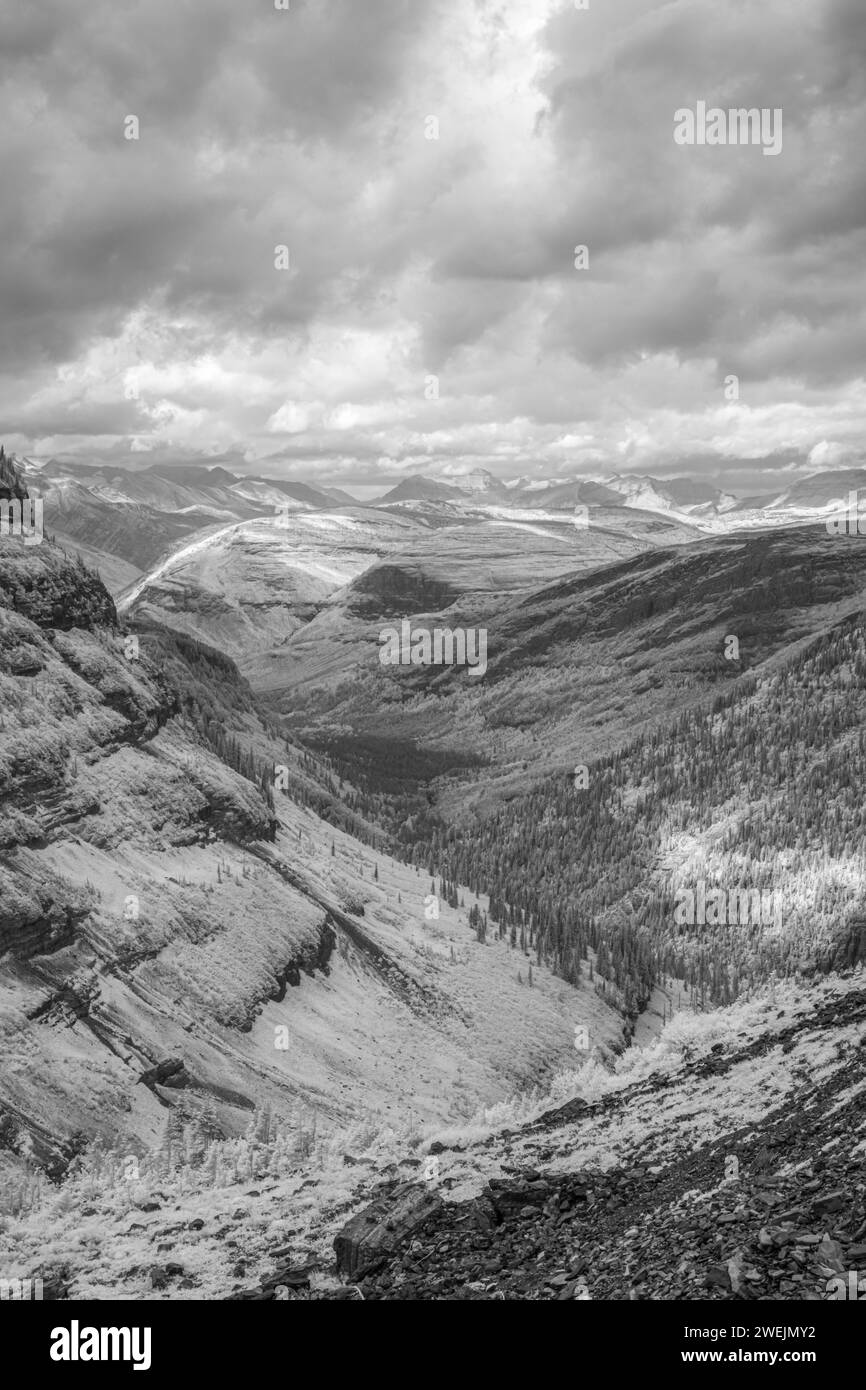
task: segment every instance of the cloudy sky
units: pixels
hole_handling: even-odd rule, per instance
[[[234,453],[261,471],[347,484],[390,483],[409,471],[446,474],[483,466],[501,475],[698,471],[743,492],[768,468],[793,471],[862,460],[866,430],[866,3],[858,0],[590,0],[586,11],[567,0],[294,0],[286,10],[269,0],[42,0],[5,7],[0,23],[3,132],[0,138],[0,439],[19,452],[116,459]],[[673,140],[675,110],[707,105],[783,109],[783,151],[772,158],[755,146],[681,146]],[[588,266],[575,269],[575,246],[588,247]],[[725,396],[728,377],[739,378],[739,400]]]

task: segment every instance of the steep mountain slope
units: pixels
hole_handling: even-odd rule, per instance
[[[213,512],[190,509],[179,511],[155,509],[84,484],[71,479],[61,479],[42,490],[45,530],[64,547],[81,553],[83,558],[94,557],[106,582],[121,587],[133,581],[162,554],[202,527],[215,525]]]
[[[866,1181],[862,1172],[866,1135],[866,994],[862,971],[816,990],[790,989],[684,1027],[674,1024],[656,1053],[627,1054],[614,1077],[579,1087],[576,1099],[546,1112],[516,1131],[444,1156],[438,1168],[447,1199],[422,1227],[360,1280],[363,1298],[667,1300],[671,1299],[834,1300],[866,1296]]]
[[[655,1047],[589,1063],[580,1073],[562,1074],[548,1094],[519,1099],[458,1129],[421,1133],[344,1134],[338,1143],[297,1150],[263,1124],[249,1139],[180,1160],[169,1155],[136,1177],[98,1156],[56,1195],[31,1185],[20,1216],[5,1221],[8,1268],[51,1278],[57,1297],[146,1298],[533,1300],[836,1300],[866,1294],[866,1109],[866,988],[862,971],[806,988],[789,984],[703,1018],[676,1018]],[[349,1272],[373,1208],[390,1243]],[[407,1234],[396,1216],[413,1205],[427,1216]]]
[[[47,543],[31,548],[6,538],[0,547],[0,777],[0,1164],[15,1169],[34,1161],[58,1172],[94,1134],[138,1154],[158,1143],[168,1114],[209,1115],[213,1133],[238,1133],[258,1105],[283,1115],[313,1110],[324,1128],[353,1118],[443,1120],[510,1092],[530,1074],[543,1074],[572,1053],[575,991],[541,969],[531,990],[518,980],[519,956],[505,941],[480,942],[459,904],[429,918],[429,880],[325,823],[307,802],[338,819],[324,781],[316,782],[309,762],[262,723],[248,689],[226,657],[161,631],[118,632],[112,601],[99,581]],[[586,1002],[603,1036],[620,1036],[622,1019],[589,992]]]
[[[866,627],[860,611],[785,658],[767,662],[731,689],[587,767],[581,780],[566,775],[544,783],[461,830],[443,825],[414,845],[419,858],[489,894],[492,921],[526,924],[530,947],[568,978],[576,979],[591,948],[598,972],[611,982],[627,1014],[635,1018],[657,980],[679,979],[699,1004],[729,1002],[745,987],[778,975],[834,970],[866,960],[864,820],[860,788],[866,771]]]

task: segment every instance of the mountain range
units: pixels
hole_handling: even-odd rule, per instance
[[[226,462],[109,470],[1,459],[8,493],[44,497],[45,537],[37,546],[0,534],[0,1240],[16,1264],[65,1296],[267,1297],[340,1298],[357,1287],[365,1298],[817,1298],[862,1260],[866,1191],[860,1170],[866,908],[862,897],[866,550],[824,523],[863,479],[849,471],[819,474],[748,507],[697,482],[638,477],[504,484],[481,472],[455,484],[408,478],[374,504],[233,471]],[[485,630],[488,658],[482,680],[460,667],[383,666],[381,630],[399,624]],[[698,888],[701,902],[714,892],[769,895],[776,907],[766,919],[676,917],[677,897]]]

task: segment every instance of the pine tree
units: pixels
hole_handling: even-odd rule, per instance
[[[171,1109],[165,1121],[161,1139],[157,1154],[157,1162],[159,1170],[165,1176],[172,1174],[182,1161],[184,1149],[183,1127],[179,1115],[175,1110]]]

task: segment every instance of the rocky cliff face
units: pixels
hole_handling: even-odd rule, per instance
[[[195,956],[241,928],[218,886],[244,878],[238,857],[251,842],[273,842],[276,822],[262,787],[217,756],[176,689],[147,655],[147,641],[118,632],[113,603],[98,579],[45,542],[33,552],[8,539],[0,549],[0,954],[0,1050],[6,1063],[0,1097],[7,1151],[32,1150],[51,1165],[61,1164],[75,1133],[115,1126],[120,1114],[145,1135],[153,1125],[134,1088],[139,1074],[169,1050],[189,1056],[203,1093],[223,1071],[219,1046],[206,1037],[199,1043],[183,1037],[190,1024],[181,1006],[230,1028],[245,1028],[296,960],[317,960],[324,912],[270,872],[247,896],[247,910],[280,922],[268,940],[261,931],[230,973],[220,964],[220,987],[210,991],[206,968],[195,969]],[[240,1075],[231,1090],[252,1107]]]
[[[67,631],[73,628],[91,631],[96,628],[116,628],[116,614],[113,602],[96,575],[69,561],[65,555],[46,542],[29,549],[13,537],[1,537],[0,542],[0,607],[41,629]]]

